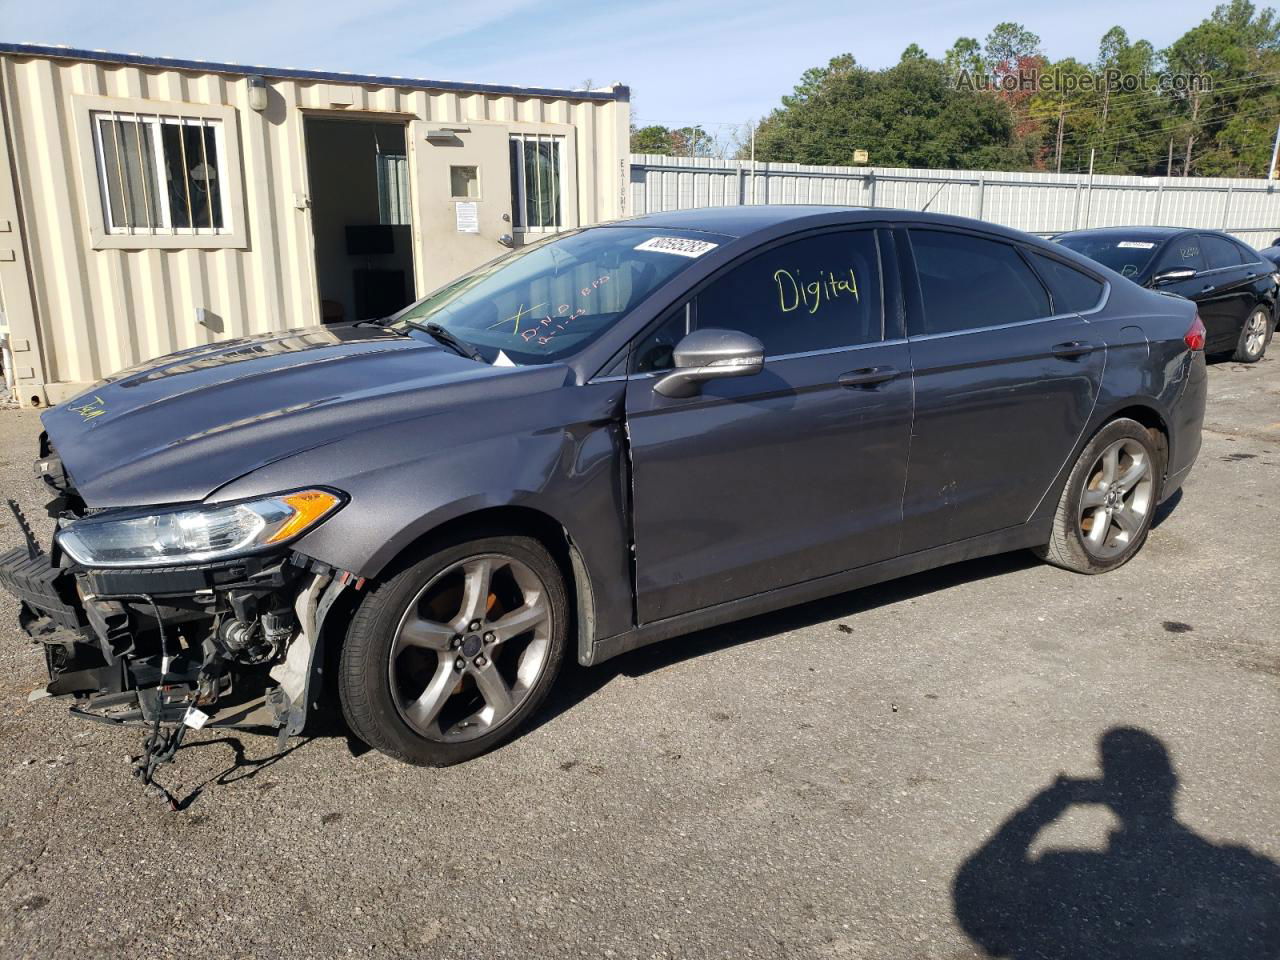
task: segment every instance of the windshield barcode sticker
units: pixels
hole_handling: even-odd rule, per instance
[[[676,237],[652,237],[633,248],[638,251],[660,252],[693,258],[698,257],[717,247],[717,243],[707,241]]]
[[[1132,249],[1151,249],[1155,247],[1155,243],[1151,242],[1133,241],[1122,241],[1117,244],[1117,248]]]

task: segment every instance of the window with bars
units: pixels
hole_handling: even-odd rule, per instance
[[[106,231],[112,235],[221,234],[230,230],[223,178],[219,177],[226,154],[222,122],[215,119],[96,110],[91,117]]]
[[[512,187],[513,225],[517,231],[532,232],[554,232],[563,226],[562,152],[563,137],[530,134],[512,136],[510,146]]]

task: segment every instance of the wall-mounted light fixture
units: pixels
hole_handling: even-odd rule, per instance
[[[260,75],[252,75],[248,77],[249,95],[248,100],[250,108],[258,112],[264,112],[268,105],[268,91],[266,79]]]

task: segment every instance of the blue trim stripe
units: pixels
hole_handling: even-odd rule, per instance
[[[159,69],[166,69],[245,76],[257,75],[271,78],[469,93],[477,93],[606,102],[629,100],[630,87],[620,85],[609,91],[589,91],[536,87],[525,87],[479,83],[465,83],[400,77],[246,65],[221,62],[124,54],[62,46],[0,42],[0,54],[31,57],[42,57]]]

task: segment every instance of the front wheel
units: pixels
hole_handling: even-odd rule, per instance
[[[509,739],[545,698],[560,667],[566,644],[568,617],[564,581],[554,560],[540,542],[528,537],[491,537],[446,545],[380,584],[363,602],[350,625],[342,653],[339,684],[344,713],[355,734],[383,753],[417,765],[442,766],[469,760]]]
[[[1257,362],[1264,355],[1271,333],[1271,324],[1269,314],[1265,307],[1259,306],[1250,315],[1243,326],[1233,359],[1238,362],[1249,363]]]
[[[1102,573],[1117,568],[1137,553],[1146,539],[1158,501],[1163,472],[1161,457],[1147,429],[1135,420],[1120,418],[1105,425],[1084,449],[1073,468],[1056,510],[1050,542],[1034,552],[1056,566],[1086,574]]]

